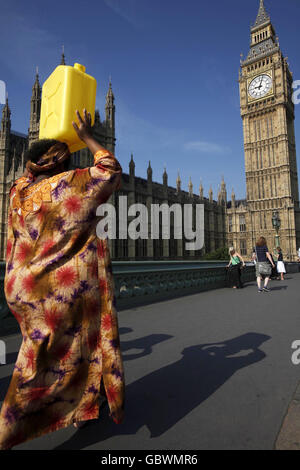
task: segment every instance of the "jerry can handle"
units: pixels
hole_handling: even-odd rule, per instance
[[[74,68],[84,73],[85,73],[86,68],[85,66],[78,63],[74,63]]]

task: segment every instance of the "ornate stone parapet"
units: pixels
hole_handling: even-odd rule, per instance
[[[203,264],[196,266],[191,263],[182,263],[182,267],[178,267],[178,263],[173,267],[166,263],[165,267],[158,269],[154,267],[146,269],[140,265],[140,269],[129,269],[114,274],[115,284],[115,292],[118,309],[128,309],[134,306],[191,294],[207,290],[225,287],[227,274],[225,266],[220,263],[215,267]],[[255,280],[255,271],[254,266],[248,266],[243,270],[242,279],[243,283]]]
[[[113,267],[115,287],[115,293],[117,304],[117,309],[122,310],[131,308],[135,306],[196,293],[212,289],[222,288],[226,286],[226,262],[194,262],[190,261],[174,262],[149,262],[113,262]],[[6,335],[20,332],[19,326],[7,306],[4,295],[3,286],[5,267],[5,263],[0,263],[0,337]],[[255,267],[249,264],[242,272],[242,282],[251,282],[255,281]],[[300,263],[286,263],[287,272],[299,272]]]

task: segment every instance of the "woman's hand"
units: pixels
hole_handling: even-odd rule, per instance
[[[25,167],[24,173],[23,173],[22,177],[28,177],[29,176],[29,172],[27,168]]]
[[[79,124],[77,125],[75,121],[72,121],[72,124],[79,138],[84,142],[90,138],[92,137],[91,116],[90,112],[88,114],[85,108],[83,111],[83,120],[78,110],[76,110],[76,113],[78,118]]]

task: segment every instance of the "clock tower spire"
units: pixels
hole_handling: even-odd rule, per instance
[[[260,0],[260,4],[258,13],[256,21],[254,25],[254,27],[259,26],[268,22],[270,22],[270,18],[267,12],[266,11],[264,3],[264,0]]]

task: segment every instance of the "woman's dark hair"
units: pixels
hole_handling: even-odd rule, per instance
[[[60,142],[54,139],[42,139],[37,141],[33,142],[25,154],[25,161],[31,160],[33,163],[37,163],[37,162],[41,157],[43,155],[54,145]]]
[[[263,247],[261,246],[266,246],[267,244],[266,240],[265,238],[261,236],[257,241],[256,244],[256,246]]]
[[[277,247],[277,251],[279,252],[283,251],[281,249],[281,247]]]
[[[32,143],[31,145],[25,154],[25,162],[30,161],[33,163],[37,163],[43,155],[47,153],[49,149],[55,145],[56,144],[61,143],[60,141],[53,139],[41,139]],[[70,157],[69,157],[62,163],[63,167],[63,171],[67,171],[69,168],[70,161]],[[51,170],[48,170],[47,173],[51,173],[55,172],[55,169]]]

